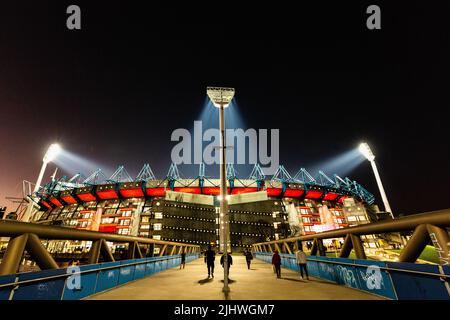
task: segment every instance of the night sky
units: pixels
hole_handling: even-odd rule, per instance
[[[330,160],[354,148],[365,139],[372,147],[394,213],[407,214],[449,208],[449,114],[450,35],[446,11],[422,1],[380,5],[382,12],[382,29],[371,31],[366,28],[366,4],[345,4],[291,5],[292,1],[261,4],[245,7],[229,2],[220,6],[208,2],[192,4],[143,5],[143,1],[89,1],[16,1],[2,5],[0,24],[0,204],[15,208],[4,196],[20,196],[22,179],[36,181],[43,155],[50,142],[59,141],[64,148],[108,169],[124,164],[133,177],[144,163],[149,162],[157,176],[164,177],[170,164],[171,132],[178,127],[190,129],[203,112],[207,85],[235,87],[239,114],[246,128],[280,128],[280,161],[293,175],[302,166],[310,167]],[[378,205],[382,205],[369,162],[363,162],[348,174],[376,195]],[[71,4],[80,5],[82,12],[82,31],[71,31],[66,28],[66,7]],[[52,163],[45,174],[47,181],[55,168]]]

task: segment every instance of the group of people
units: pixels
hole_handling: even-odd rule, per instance
[[[305,271],[306,279],[309,280],[309,278],[307,268],[307,257],[305,253],[303,251],[301,247],[299,247],[297,251],[295,253],[296,261],[299,268],[302,279],[304,279],[304,273]],[[281,257],[278,251],[279,250],[275,250],[272,256],[272,264],[274,268],[274,272],[277,274],[277,278],[281,278]]]
[[[307,268],[307,256],[303,251],[301,247],[299,247],[295,254],[297,264],[299,267],[300,274],[303,280],[304,278],[304,274],[306,275],[306,279],[309,280]],[[214,278],[214,274],[215,258],[216,254],[210,244],[204,255],[204,262],[207,264],[208,278]],[[277,278],[281,278],[281,257],[278,251],[279,250],[275,250],[272,256],[272,264],[274,268]],[[253,258],[252,252],[246,249],[244,252],[248,269],[250,269]],[[228,275],[232,264],[233,264],[233,260],[231,254],[227,252],[227,261],[228,269],[227,267]],[[186,255],[183,249],[181,256],[181,260],[180,269],[185,267],[185,261]],[[220,263],[224,269],[225,253],[221,256]]]

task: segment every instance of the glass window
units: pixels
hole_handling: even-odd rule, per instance
[[[162,219],[163,217],[163,213],[161,212],[155,212],[154,214],[154,218],[157,219]]]
[[[161,230],[162,228],[162,224],[160,223],[156,223],[153,225],[153,229],[156,230]]]

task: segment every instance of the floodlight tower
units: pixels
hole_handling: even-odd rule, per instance
[[[228,282],[228,258],[227,256],[230,238],[229,235],[229,222],[227,198],[227,188],[226,183],[227,179],[226,172],[226,145],[224,109],[228,107],[235,94],[234,88],[212,87],[207,87],[207,94],[212,102],[219,110],[220,138],[220,198],[219,196],[220,204],[220,245],[224,254],[224,284],[223,291],[226,295],[229,291]]]
[[[377,183],[382,199],[383,203],[384,203],[385,211],[390,213],[391,216],[394,220],[394,216],[393,214],[389,203],[383,186],[381,180],[375,161],[375,156],[372,151],[370,147],[367,143],[364,142],[359,145],[359,150],[366,158],[371,164]]]
[[[43,162],[40,171],[35,187],[33,191],[33,194],[39,191],[40,186],[42,182],[43,176],[45,172],[48,163],[54,160],[59,153],[61,152],[61,148],[59,144],[55,143],[54,143],[49,146],[43,158]],[[33,206],[34,195],[30,195],[31,199],[27,210],[25,214],[22,219],[22,221],[27,222],[28,222],[31,217]]]

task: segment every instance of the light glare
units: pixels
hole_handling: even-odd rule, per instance
[[[369,161],[374,161],[375,157],[370,147],[367,143],[364,142],[359,145],[359,150],[363,156],[364,155]]]
[[[55,143],[51,145],[50,145],[43,159],[44,162],[49,162],[53,161],[56,157],[61,151],[61,148],[59,144]]]

